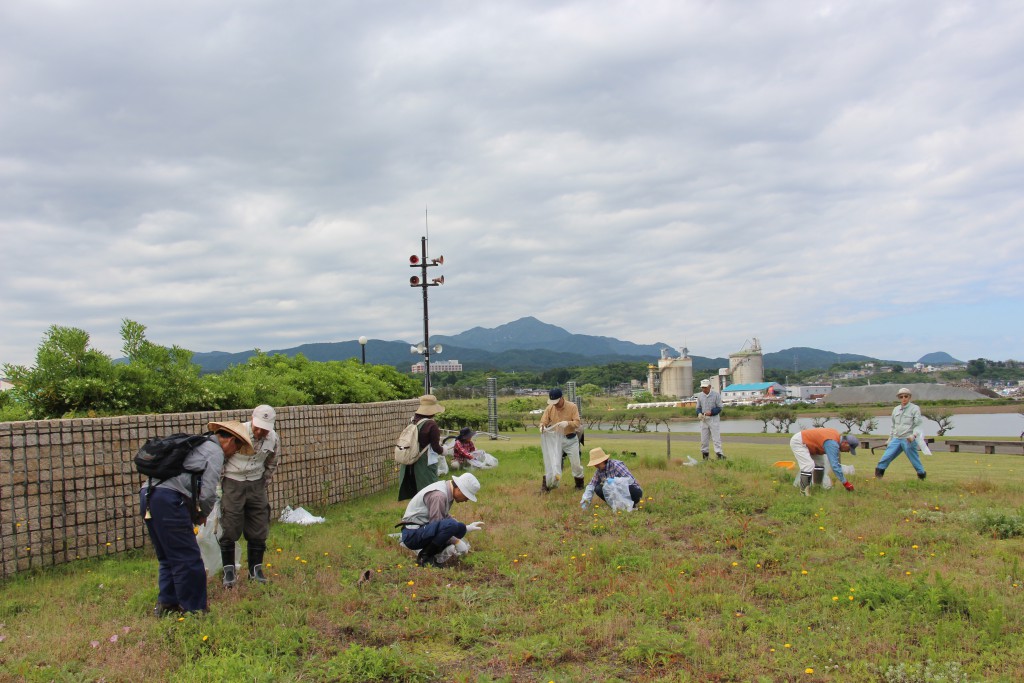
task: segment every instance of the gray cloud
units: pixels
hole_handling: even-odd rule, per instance
[[[135,3],[107,0],[89,5],[14,1],[0,10],[0,232],[3,242],[0,361],[27,362],[50,323],[82,326],[107,353],[117,353],[120,318],[143,321],[155,341],[206,351],[272,348],[355,337],[418,340],[421,298],[408,284],[407,255],[418,252],[428,206],[431,255],[445,254],[445,286],[431,290],[431,330],[448,334],[530,315],[577,332],[689,345],[699,355],[724,355],[758,335],[769,350],[799,345],[909,359],[940,349],[961,357],[1020,358],[1024,198],[1022,10],[1010,1],[979,6],[957,2],[634,3],[390,4],[378,7],[347,3]]]

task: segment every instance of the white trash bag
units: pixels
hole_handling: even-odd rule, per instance
[[[438,456],[437,467],[437,473],[439,477],[445,475],[449,474],[449,466],[445,455]]]
[[[221,502],[217,500],[205,523],[199,526],[196,536],[202,557],[207,576],[213,576],[220,572],[223,568],[222,556],[219,541],[223,531],[221,524]],[[235,564],[237,570],[241,565],[241,543],[235,543]]]
[[[613,511],[633,511],[633,502],[629,492],[629,479],[625,477],[609,477],[603,485],[603,492],[605,501]]]
[[[543,456],[545,475],[545,481],[547,488],[552,489],[558,487],[562,474],[562,454],[565,438],[559,429],[552,427],[542,428],[541,435],[541,445]]]
[[[316,523],[321,523],[325,521],[324,517],[315,516],[310,513],[301,507],[294,509],[287,505],[278,520],[284,523],[293,523],[303,525],[310,525]]]
[[[473,459],[468,462],[472,467],[480,469],[490,469],[498,466],[498,460],[492,455],[482,450],[477,450],[472,453]]]

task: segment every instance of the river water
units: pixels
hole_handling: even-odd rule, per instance
[[[952,427],[944,436],[954,438],[1020,437],[1024,429],[1024,416],[1018,413],[984,413],[982,414],[958,414],[952,416]],[[725,433],[763,433],[763,423],[759,420],[738,419],[721,421],[721,431]],[[684,433],[699,433],[701,424],[697,421],[670,423],[669,431]],[[891,417],[879,415],[876,419],[878,426],[870,433],[878,436],[888,435],[891,425]],[[802,417],[790,429],[790,433],[814,427],[810,418]],[[926,436],[936,436],[938,424],[925,418],[923,429]],[[841,432],[845,431],[845,427],[835,419],[831,419],[824,426],[837,429]],[[665,424],[649,425],[650,431],[666,432]],[[603,424],[599,428],[610,429],[611,425]],[[774,433],[774,428],[769,424],[768,433]],[[854,434],[860,434],[859,429],[854,429]]]

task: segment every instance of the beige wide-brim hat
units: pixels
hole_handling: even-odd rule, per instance
[[[609,459],[609,456],[604,452],[602,448],[598,447],[590,450],[590,459],[587,466],[594,466]]]
[[[244,424],[239,421],[223,421],[219,422],[209,422],[207,425],[207,430],[213,432],[224,430],[230,433],[240,442],[239,454],[250,455],[254,454],[253,446],[247,430]]]
[[[421,397],[420,400],[420,404],[415,412],[420,415],[429,416],[442,413],[445,409],[442,405],[438,403],[437,398],[433,395],[428,394]]]

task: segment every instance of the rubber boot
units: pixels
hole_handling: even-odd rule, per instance
[[[876,467],[874,472],[874,476],[876,479],[880,479],[884,476],[885,472],[885,470]]]
[[[574,477],[575,483],[575,487],[578,491],[584,489],[584,477]]]
[[[921,472],[917,474],[918,479],[923,480],[926,478],[926,472]]]
[[[812,476],[811,480],[813,484],[820,485],[823,483],[824,475],[824,467],[815,466],[813,469]]]
[[[720,452],[716,454],[718,460],[725,460],[726,458],[725,454],[721,452]]]
[[[268,582],[263,570],[263,560],[266,547],[255,542],[248,543],[247,558],[249,573],[249,579],[262,583]]]
[[[806,496],[810,496],[810,486],[812,482],[812,476],[810,473],[806,473],[800,472],[800,490],[802,495]]]
[[[705,461],[709,460],[709,452],[702,452],[703,460],[705,460]]]
[[[223,568],[223,584],[225,588],[231,588],[235,585],[237,578],[235,563],[235,555],[234,544],[232,544],[230,549],[221,548]]]

